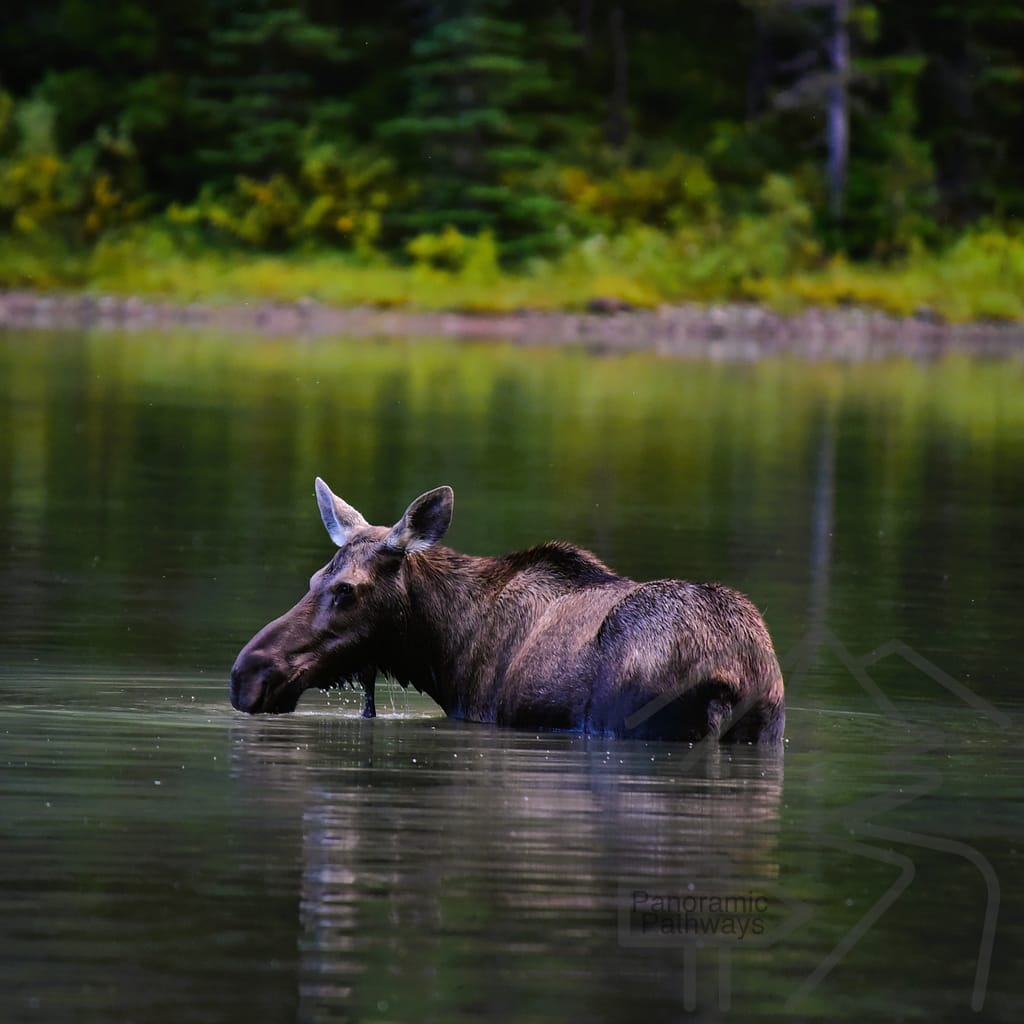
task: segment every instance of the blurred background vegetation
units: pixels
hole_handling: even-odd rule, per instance
[[[0,44],[0,287],[84,287],[215,300],[246,296],[484,309],[581,307],[596,299],[643,306],[678,300],[758,300],[789,310],[805,304],[864,303],[904,315],[923,311],[951,319],[1024,318],[1024,132],[1024,0],[634,0],[409,0],[336,4],[307,0],[106,0],[40,0],[7,8]]]

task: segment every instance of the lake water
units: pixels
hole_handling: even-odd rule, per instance
[[[250,337],[0,333],[0,1019],[7,1021],[317,1021],[1024,1020],[1024,678],[1019,651],[1024,592],[1024,361],[715,364],[428,339],[287,341]],[[229,708],[226,676],[236,652],[256,629],[290,605],[332,551],[315,509],[311,482],[318,473],[374,523],[395,520],[414,495],[445,481],[457,492],[452,546],[492,554],[559,536],[586,545],[624,574],[723,580],[746,591],[764,611],[787,673],[787,742],[782,753],[506,731],[446,721],[428,700],[381,684],[376,721],[361,721],[355,694],[307,694],[295,715],[251,719]]]

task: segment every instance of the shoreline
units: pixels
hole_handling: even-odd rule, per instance
[[[1024,356],[1024,322],[994,322],[951,324],[927,313],[904,319],[864,307],[812,308],[787,317],[755,303],[665,305],[656,309],[621,309],[610,303],[606,311],[570,312],[517,311],[505,314],[476,314],[469,312],[426,312],[368,307],[334,307],[307,298],[292,302],[176,303],[169,301],[76,292],[43,292],[0,290],[0,329],[199,330],[307,337],[345,335],[357,337],[444,336],[468,340],[501,340],[527,345],[578,346],[605,352],[652,352],[667,356],[749,361],[773,355],[793,355],[808,359],[866,360],[897,356],[928,359],[950,352],[995,356]]]

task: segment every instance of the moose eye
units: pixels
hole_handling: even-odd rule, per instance
[[[352,595],[354,589],[352,585],[347,583],[339,583],[333,589],[331,595],[331,606],[336,608],[348,602]]]

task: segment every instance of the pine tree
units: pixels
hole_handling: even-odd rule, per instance
[[[204,142],[197,154],[200,161],[217,176],[230,177],[240,173],[261,176],[292,169],[299,157],[304,133],[312,125],[337,127],[347,112],[344,104],[331,95],[331,78],[349,56],[340,41],[339,28],[313,22],[302,9],[276,0],[250,0],[243,8],[234,3],[221,8],[219,22],[206,41],[208,72],[196,79],[192,111],[199,124]]]
[[[407,113],[382,125],[381,136],[402,153],[406,167],[419,181],[416,209],[406,216],[407,227],[417,231],[435,231],[450,225],[468,234],[491,230],[501,241],[505,255],[526,254],[545,246],[560,208],[553,199],[531,193],[524,181],[544,160],[545,100],[553,86],[543,61],[527,57],[527,27],[507,17],[508,0],[441,0],[431,4],[422,33],[413,45]]]

